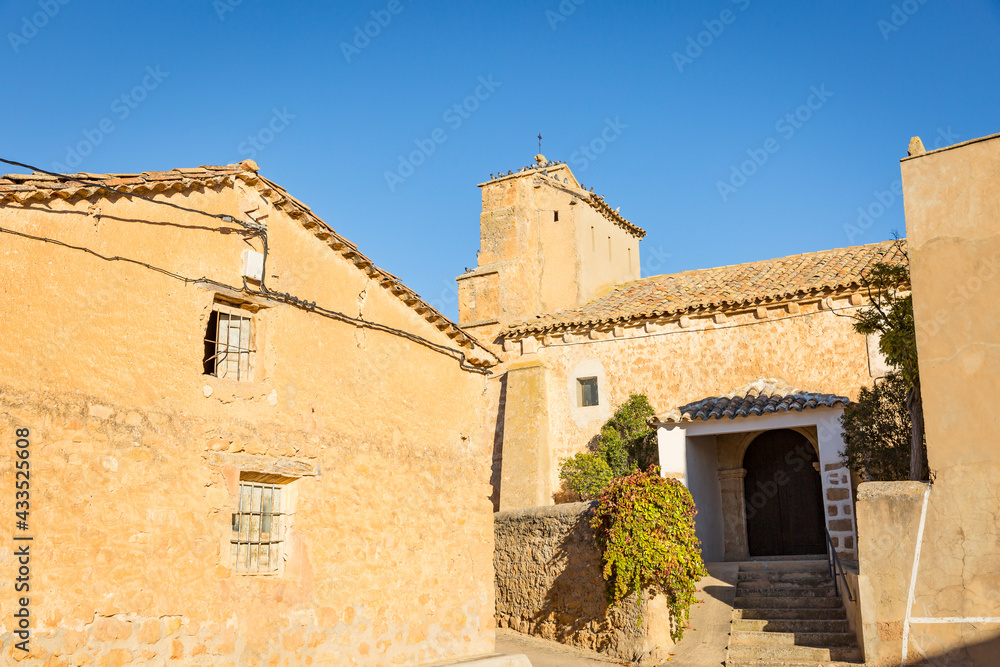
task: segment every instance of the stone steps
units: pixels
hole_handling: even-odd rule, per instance
[[[832,585],[816,586],[770,586],[762,587],[740,585],[736,588],[736,596],[742,597],[838,597],[835,589]]]
[[[779,572],[763,570],[746,572],[739,572],[738,579],[739,583],[754,581],[763,581],[773,585],[784,583],[803,584],[811,584],[828,583],[830,578],[829,571],[825,569],[820,572]]]
[[[726,660],[726,667],[859,667],[860,663],[854,662],[828,661],[801,661],[797,660],[791,661],[780,660],[776,661],[770,660],[748,660],[736,659],[736,660]]]
[[[788,632],[768,631],[732,631],[731,638],[738,643],[743,644],[778,646],[791,646],[824,647],[828,648],[841,647],[853,648],[856,643],[856,636],[850,632],[804,632],[800,631]]]
[[[772,618],[758,619],[734,618],[731,624],[732,632],[764,632],[823,633],[850,633],[849,623],[845,620],[839,619],[832,619],[826,620],[793,618],[785,620],[776,620]]]
[[[755,561],[740,564],[726,666],[731,667],[835,667],[863,664],[863,655],[849,626],[841,599],[837,594],[826,560],[820,559],[785,559],[776,561]]]
[[[778,609],[763,607],[765,608],[741,609],[734,609],[733,619],[764,620],[841,620],[845,618],[843,608],[788,608]]]
[[[766,571],[764,572],[791,573],[800,574],[804,573],[819,572],[829,573],[829,565],[825,558],[821,557],[816,559],[798,560],[768,561],[752,561],[740,563],[740,573]]]
[[[852,662],[856,664],[863,662],[862,651],[858,648],[809,647],[796,645],[790,646],[782,646],[729,644],[729,658],[740,660],[768,660],[781,662],[796,661],[804,661],[827,662],[833,661]]]
[[[842,609],[842,603],[839,597],[781,596],[752,595],[748,596],[738,594],[733,605],[739,608],[829,608]]]

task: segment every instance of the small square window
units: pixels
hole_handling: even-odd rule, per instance
[[[279,573],[283,555],[282,550],[287,521],[291,513],[291,500],[287,483],[292,480],[280,476],[255,473],[241,473],[237,511],[232,515],[231,548],[231,562],[235,572],[251,574],[272,574]]]
[[[591,377],[587,378],[577,378],[577,403],[579,407],[584,407],[595,406],[599,404],[598,385],[598,381],[597,377]]]
[[[209,317],[204,344],[204,374],[240,381],[252,381],[254,348],[253,316],[251,311],[217,301],[213,306],[213,310]]]

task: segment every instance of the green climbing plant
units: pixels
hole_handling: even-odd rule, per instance
[[[559,476],[567,490],[577,493],[584,500],[592,500],[602,492],[614,478],[623,477],[636,470],[645,469],[657,462],[656,432],[647,422],[656,413],[644,394],[631,394],[628,399],[601,428],[594,451],[581,452],[561,462]]]
[[[687,488],[677,480],[662,478],[654,465],[648,469],[613,479],[600,495],[591,524],[602,555],[603,571],[609,602],[616,605],[633,593],[638,594],[641,603],[641,592],[645,590],[665,595],[673,615],[672,640],[679,641],[688,622],[690,606],[695,602],[696,583],[707,573],[701,554],[700,543],[695,534],[695,505]]]

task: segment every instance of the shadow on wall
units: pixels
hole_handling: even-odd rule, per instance
[[[907,666],[926,667],[994,667],[1000,663],[1000,634],[990,639],[977,643],[970,643],[963,647],[935,655],[933,645],[922,647],[919,632],[916,632],[910,639],[911,655],[907,662]],[[912,652],[916,652],[918,657],[914,658]]]
[[[652,605],[644,595],[641,626],[638,599],[633,595],[619,606],[609,607],[602,575],[601,558],[590,523],[594,503],[575,503],[501,512],[495,514],[496,548],[494,561],[496,574],[496,620],[499,627],[599,652],[615,659],[647,663],[658,658],[657,648],[670,645],[669,609],[664,605]]]
[[[498,402],[497,418],[494,430],[493,449],[491,473],[492,497],[494,512],[499,511],[503,450],[504,422],[507,391],[507,376],[505,373],[500,379],[500,388]]]
[[[535,620],[542,633],[562,643],[582,644],[593,650],[606,653],[613,647],[609,634],[614,626],[622,627],[621,610],[609,610],[604,585],[600,557],[590,525],[591,511],[586,511],[576,518],[570,530],[559,543],[553,555],[559,573],[552,582],[541,607],[535,614]]]

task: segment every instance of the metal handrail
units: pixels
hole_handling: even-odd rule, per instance
[[[844,586],[847,592],[849,601],[854,602],[855,599],[846,578],[846,573],[839,560],[839,557],[833,545],[829,533],[824,525],[824,532],[826,540],[828,565],[830,569],[830,573],[834,581],[835,593],[839,596],[839,588],[837,584],[837,578],[838,574],[842,578]]]

